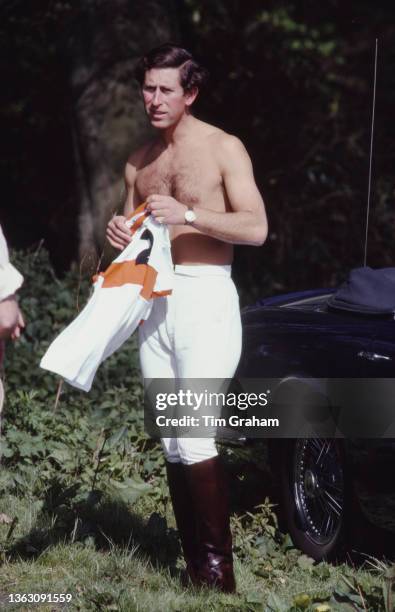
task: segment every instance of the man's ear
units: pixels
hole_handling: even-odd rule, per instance
[[[197,97],[199,92],[199,89],[196,87],[194,87],[190,90],[185,92],[184,97],[185,95],[186,104],[187,106],[191,106]]]

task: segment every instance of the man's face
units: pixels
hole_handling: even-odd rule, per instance
[[[196,97],[197,91],[185,93],[180,83],[179,72],[179,68],[153,68],[146,71],[142,91],[146,111],[152,125],[159,129],[165,129],[177,123],[182,116],[188,109]]]

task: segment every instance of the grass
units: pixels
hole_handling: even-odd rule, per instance
[[[395,567],[384,559],[369,558],[358,566],[315,563],[300,553],[278,527],[277,508],[273,507],[275,487],[261,445],[253,450],[222,448],[231,479],[232,524],[237,595],[224,595],[213,590],[188,587],[182,585],[183,563],[165,478],[164,460],[159,444],[147,437],[143,429],[142,393],[135,341],[130,342],[101,367],[92,390],[88,395],[76,392],[65,386],[55,409],[58,384],[56,378],[39,370],[37,364],[50,340],[75,314],[76,274],[72,272],[62,280],[56,279],[44,250],[31,255],[19,254],[17,264],[26,278],[21,300],[23,311],[29,315],[25,335],[14,347],[9,345],[6,371],[7,399],[2,422],[0,488],[0,610],[78,610],[163,612],[168,611],[307,612],[391,611],[394,607]],[[72,595],[71,604],[10,604],[10,593],[68,593]],[[84,292],[88,294],[90,285],[86,282]]]
[[[49,512],[48,489],[43,499],[32,495],[4,494],[0,500],[1,513],[17,520],[13,533],[9,536],[10,524],[0,524],[0,542],[3,548],[1,569],[0,610],[108,610],[156,612],[162,611],[257,610],[313,610],[326,605],[322,610],[386,610],[384,596],[389,565],[385,561],[373,560],[358,569],[347,565],[315,564],[291,546],[286,537],[281,539],[275,528],[275,517],[266,499],[258,513],[240,514],[240,507],[232,516],[235,550],[235,570],[238,588],[238,595],[224,595],[211,590],[183,586],[181,580],[183,564],[170,505],[165,498],[160,504],[148,494],[129,504],[105,498],[93,506],[75,504],[73,517],[64,517],[62,505]],[[73,601],[67,607],[59,605],[12,605],[8,603],[9,593],[70,593]],[[245,459],[240,464],[232,452],[230,467],[242,469]],[[258,531],[258,525],[267,524],[266,535]],[[253,485],[239,480],[238,486]],[[257,544],[257,536],[264,539]],[[255,554],[250,554],[255,545]]]

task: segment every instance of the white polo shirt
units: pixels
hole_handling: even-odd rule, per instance
[[[45,369],[57,373],[71,385],[85,391],[89,391],[99,365],[122,345],[142,322],[147,319],[152,309],[153,298],[170,294],[173,286],[173,269],[168,228],[160,224],[146,212],[143,204],[132,215],[127,221],[133,235],[131,241],[104,273],[100,273],[95,279],[94,292],[84,308],[72,323],[54,340],[41,360],[40,366]]]

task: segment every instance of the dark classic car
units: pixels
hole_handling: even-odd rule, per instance
[[[312,405],[322,405],[322,399],[330,401],[324,394],[335,380],[345,384],[355,414],[355,406],[363,405],[366,381],[377,386],[377,406],[370,401],[362,408],[369,427],[362,437],[353,434],[353,426],[346,427],[344,436],[332,437],[272,438],[268,441],[273,467],[281,482],[281,505],[289,532],[296,546],[315,559],[332,559],[342,556],[351,542],[349,536],[359,514],[366,525],[374,525],[383,533],[395,536],[395,434],[388,438],[387,429],[391,427],[395,400],[395,322],[392,308],[344,309],[333,308],[329,303],[334,301],[334,290],[312,290],[263,299],[255,305],[247,308],[242,312],[244,338],[243,353],[237,374],[239,378],[276,378],[279,383],[300,382],[312,401]],[[389,403],[382,421],[383,402]],[[373,427],[381,419],[381,427]],[[391,297],[395,304],[395,291]]]

